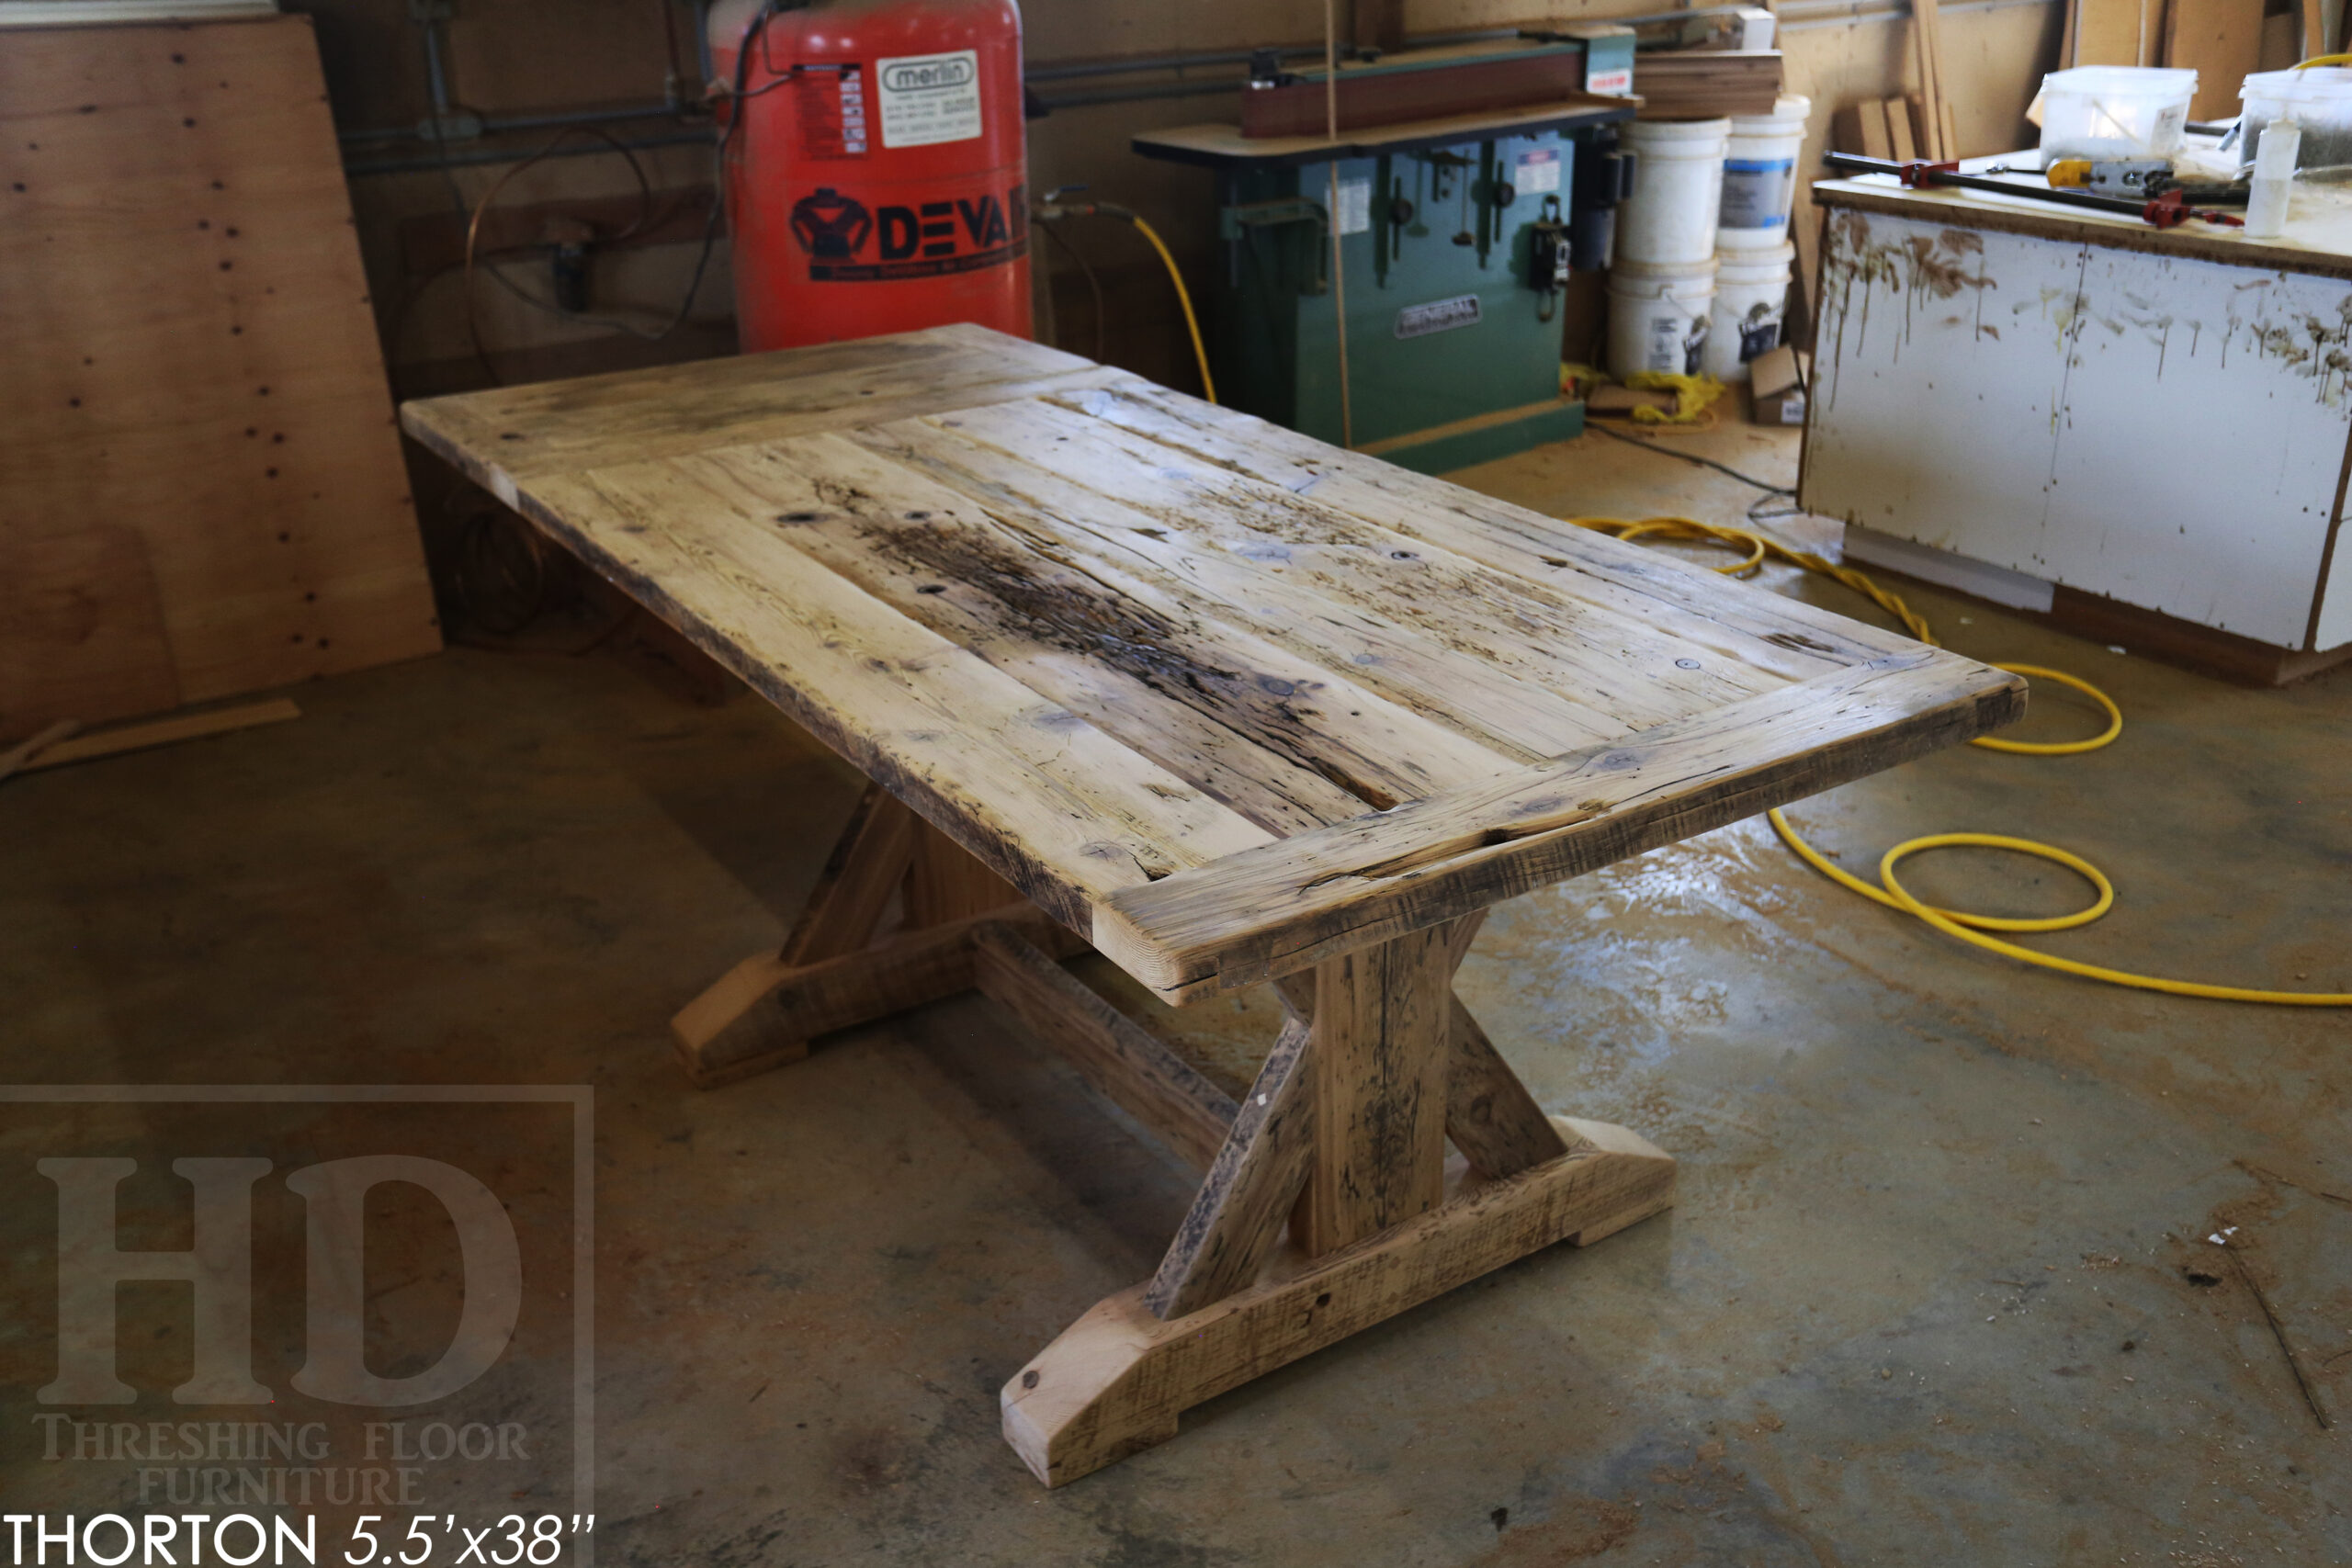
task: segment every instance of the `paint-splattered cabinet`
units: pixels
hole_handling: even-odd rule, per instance
[[[2023,209],[2027,202],[1839,181],[1815,187],[1824,216],[1818,331],[1802,489],[1805,505],[1849,521],[1850,553],[2022,607],[2067,613],[2098,599],[2277,650],[2276,680],[2304,671],[2335,649],[2352,655],[2352,565],[2335,549],[2352,423],[2352,254]],[[2297,226],[2324,236],[2332,223]]]

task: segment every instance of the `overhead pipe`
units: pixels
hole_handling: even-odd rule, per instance
[[[1030,83],[1058,82],[1247,64],[1252,51],[1227,51],[1161,55],[1097,62],[1046,63],[1024,71]],[[1124,85],[1106,85],[1036,95],[1048,110],[1212,96],[1238,91],[1243,83],[1234,78],[1209,78]],[[1784,0],[1779,9],[1781,32],[1905,18],[1914,11],[1909,0]],[[684,105],[646,103],[545,115],[484,118],[483,134],[511,133],[663,118],[692,118]],[[1740,5],[1715,6],[1594,19],[1628,26],[1652,25],[1738,13]],[[413,128],[379,128],[340,131],[337,140],[347,145],[425,139]],[[394,173],[443,166],[438,157],[420,160],[374,160],[345,164],[348,175]],[[1946,15],[2055,4],[2056,0],[1950,0],[1940,7]],[[1515,29],[1489,29],[1415,39],[1415,46],[1432,47],[1519,36]],[[449,156],[447,164],[467,165],[514,161],[525,154],[513,151],[478,150]],[[430,50],[436,114],[447,113],[447,86],[439,70],[437,45]],[[628,143],[633,148],[679,145],[707,139],[707,133],[683,134]],[[610,143],[592,142],[563,150],[557,155],[572,156],[612,152]],[[1304,48],[1283,51],[1303,57],[1321,51]],[[707,48],[706,29],[697,28],[697,37]]]
[[[623,150],[633,152],[675,146],[710,146],[716,139],[712,130],[696,130],[625,140],[572,141],[543,150],[481,149],[396,158],[345,162],[344,172],[347,177],[435,172],[448,167],[519,163],[535,155],[546,159],[615,153]]]

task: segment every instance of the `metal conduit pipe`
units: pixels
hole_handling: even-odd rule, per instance
[[[481,121],[481,134],[490,135],[665,118],[683,119],[704,118],[691,114],[674,105],[647,103],[602,108],[510,117],[485,117]],[[431,140],[413,127],[393,128],[387,127],[338,131],[338,141],[347,146],[405,141]]]
[[[673,146],[710,145],[716,138],[710,130],[619,140],[617,143],[596,141],[564,145],[543,151],[536,149],[480,149],[403,157],[345,162],[345,172],[348,177],[434,172],[449,167],[519,163],[535,154],[548,159],[615,153],[621,148],[634,152]]]
[[[1080,88],[1037,96],[1047,109],[1074,108],[1217,95],[1239,90],[1238,79],[1219,78]],[[1175,72],[1246,63],[1251,55],[1247,51],[1168,55],[1096,63],[1046,64],[1028,70],[1024,77],[1031,83],[1077,81],[1159,71]],[[1909,0],[1784,0],[1779,12],[1782,32],[1899,19],[1913,14]],[[492,134],[684,116],[681,106],[651,103],[566,113],[484,118],[483,132]],[[1634,26],[1736,13],[1742,6],[1725,5],[1600,19]],[[337,139],[348,145],[421,139],[413,127],[343,130]],[[1940,7],[1946,15],[2055,4],[2056,0],[1951,0]],[[438,159],[371,161],[346,164],[346,174],[379,174],[441,166]],[[1434,46],[1517,36],[1510,28],[1414,39],[1417,45]],[[510,161],[523,155],[509,152],[473,151],[450,156],[451,164],[476,164]],[[676,145],[707,138],[706,134],[684,134],[628,144],[635,147]],[[612,151],[608,145],[592,142],[558,154],[572,156]],[[1319,50],[1287,51],[1319,56]]]

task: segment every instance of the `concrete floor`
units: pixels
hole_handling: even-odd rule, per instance
[[[1679,1207],[1589,1250],[1544,1253],[1200,1408],[1178,1440],[1052,1495],[997,1438],[997,1391],[1006,1375],[1097,1298],[1149,1272],[1189,1194],[1182,1170],[976,1000],[951,1002],[832,1041],[803,1065],[710,1094],[686,1089],[668,1055],[665,1019],[728,964],[780,938],[855,791],[853,774],[752,697],[691,706],[611,647],[580,659],[469,650],[304,688],[302,722],[8,782],[0,840],[0,1078],[23,1081],[590,1083],[596,1090],[599,1548],[609,1563],[1299,1564],[2305,1564],[2352,1562],[2352,1468],[2344,1450],[2352,1407],[2352,1018],[2112,991],[1963,949],[1824,883],[1751,821],[1498,908],[1464,970],[1462,992],[1546,1107],[1633,1126],[1682,1159]],[[1797,819],[1858,868],[1899,837],[1955,828],[2026,832],[2091,855],[2120,885],[2107,921],[2039,944],[2098,962],[2270,986],[2352,990],[2352,668],[2281,693],[2239,690],[2062,637],[1923,587],[1910,595],[1962,652],[2069,667],[2107,685],[2131,720],[2116,747],[2071,761],[1949,752],[1801,806]],[[1681,512],[1735,521],[1755,492],[1691,466],[1592,435],[1459,476],[1552,512]],[[2030,913],[2072,907],[2080,890],[2050,867],[1967,852],[1917,865],[1928,897]],[[1124,988],[1216,1077],[1238,1088],[1274,1029],[1263,996],[1166,1014]],[[1734,427],[1676,442],[1778,479],[1793,472],[1794,434]],[[0,1465],[10,1502],[50,1483],[19,1438]],[[2086,710],[2039,693],[2030,734],[2075,733]],[[8,1330],[6,1382],[39,1382],[40,1357]],[[1842,590],[1781,575],[1774,584],[1850,610]],[[23,1301],[51,1287],[13,1269]]]

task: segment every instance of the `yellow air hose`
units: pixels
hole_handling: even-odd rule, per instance
[[[1847,889],[1917,919],[1947,936],[2034,966],[2127,987],[2219,1000],[2317,1007],[2352,1007],[2352,993],[2305,993],[2208,984],[2132,973],[2051,955],[1982,933],[2064,931],[2086,925],[2106,914],[2115,900],[2113,886],[2095,864],[2064,850],[2030,839],[1982,833],[1943,833],[1913,838],[1890,848],[1878,864],[1882,886],[1874,886],[1838,866],[1801,837],[1780,808],[1767,814],[1780,838],[1810,866]],[[1964,846],[2013,851],[2062,865],[2084,877],[2097,891],[2097,899],[2085,909],[2056,917],[2024,919],[1977,915],[1928,905],[1905,889],[1894,872],[1899,862],[1921,851]],[[1744,558],[1716,570],[1745,577],[1773,558],[1832,579],[1872,600],[1922,642],[1939,647],[1927,621],[1899,598],[1860,572],[1754,532],[1671,515],[1640,520],[1575,516],[1566,522],[1626,540],[1647,537],[1727,547],[1743,552]],[[2059,742],[2027,742],[1984,736],[1970,743],[1989,750],[2039,756],[2072,755],[2105,748],[2122,734],[2121,711],[2107,694],[2076,676],[2033,664],[1998,664],[1996,668],[2066,685],[2089,696],[2104,710],[2109,722],[2102,732],[2087,739]]]
[[[1120,203],[1076,199],[1074,193],[1083,190],[1084,186],[1063,186],[1047,192],[1032,216],[1037,222],[1053,222],[1072,217],[1102,216],[1122,220],[1131,224],[1153,248],[1169,274],[1184,319],[1203,383],[1204,400],[1216,405],[1217,400],[1210,365],[1192,300],[1178,265],[1159,233],[1142,216]]]
[[[1214,405],[1217,400],[1202,336],[1185,283],[1171,254],[1156,231],[1140,215],[1123,210],[1117,215],[1123,215],[1155,249],[1169,273],[1186,323],[1204,385],[1204,400]]]

